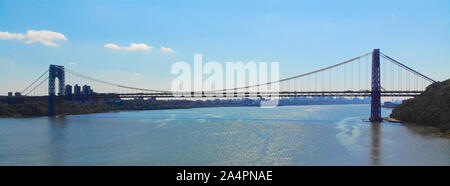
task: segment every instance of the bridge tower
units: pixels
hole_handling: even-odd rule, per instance
[[[381,114],[381,98],[380,67],[380,54],[379,49],[374,49],[372,53],[372,70],[371,91],[371,114],[370,121],[375,122],[380,122],[382,121]]]
[[[48,115],[50,116],[54,116],[55,114],[55,79],[58,78],[58,86],[59,84],[58,91],[58,96],[63,96],[65,92],[64,90],[65,88],[65,75],[64,66],[54,65],[50,65],[49,70],[48,89],[49,87],[48,98]]]

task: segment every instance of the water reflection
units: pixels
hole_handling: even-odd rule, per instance
[[[51,124],[56,125],[62,125],[64,124],[66,120],[66,116],[64,115],[59,115],[61,116],[48,117]]]
[[[407,130],[409,132],[413,134],[418,135],[422,137],[431,138],[433,138],[433,136],[432,134],[439,131],[437,128],[431,127],[425,127],[412,124],[403,124],[403,125]]]
[[[65,124],[66,120],[66,116],[59,116],[55,117],[49,117],[48,134],[48,158],[49,164],[54,165],[63,165],[64,159],[64,155],[66,150],[65,147],[65,143],[66,131],[64,130],[66,126]]]
[[[381,123],[372,123],[371,126],[371,137],[370,156],[370,164],[373,165],[381,165],[381,144],[380,140],[381,136]]]

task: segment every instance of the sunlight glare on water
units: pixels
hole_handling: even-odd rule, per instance
[[[450,165],[450,139],[431,135],[436,129],[391,123],[372,124],[360,120],[367,118],[370,112],[370,105],[321,105],[319,106],[289,106],[266,109],[255,107],[233,107],[138,111],[69,116],[52,118],[45,117],[16,119],[6,118],[0,119],[0,165]],[[382,109],[383,116],[389,115],[391,109]]]

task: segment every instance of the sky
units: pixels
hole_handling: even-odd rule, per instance
[[[450,1],[442,0],[418,1],[390,1],[386,0],[368,1],[355,0],[351,1],[275,1],[237,0],[181,1],[113,1],[79,0],[75,1],[63,0],[42,1],[24,0],[0,0],[0,94],[4,95],[9,91],[20,91],[33,81],[47,69],[49,64],[58,64],[70,69],[102,80],[144,88],[161,89],[169,89],[171,81],[177,76],[170,73],[172,65],[179,60],[193,64],[193,55],[200,52],[203,56],[203,61],[217,61],[223,63],[230,61],[279,61],[280,78],[293,76],[322,68],[369,52],[375,48],[435,80],[440,81],[450,78]]]

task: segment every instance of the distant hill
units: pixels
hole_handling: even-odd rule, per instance
[[[440,128],[443,131],[450,131],[450,79],[442,82],[437,82],[432,84],[428,86],[423,94],[414,98],[403,101],[403,103],[394,108],[390,117],[403,121],[417,124],[427,126],[432,126]]]

